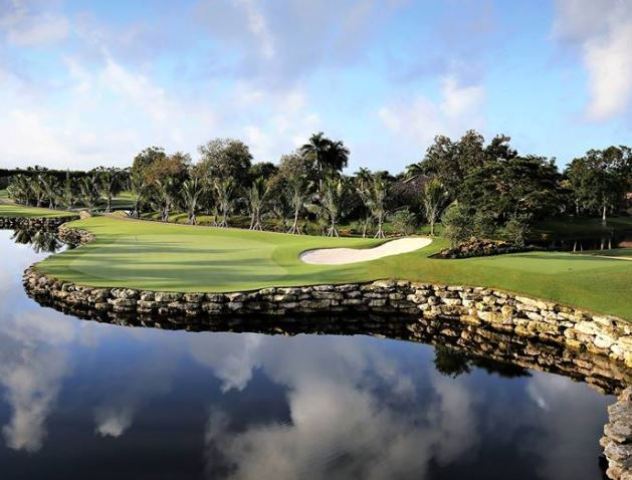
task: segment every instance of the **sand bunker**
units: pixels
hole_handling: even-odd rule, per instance
[[[326,265],[337,265],[354,263],[378,259],[383,257],[405,253],[420,249],[428,245],[433,241],[429,238],[413,237],[393,240],[376,247],[368,249],[336,248],[308,250],[300,255],[300,259],[304,262],[309,264]]]

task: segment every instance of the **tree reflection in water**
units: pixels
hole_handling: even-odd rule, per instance
[[[57,237],[56,232],[52,231],[31,229],[15,229],[11,238],[15,243],[27,245],[31,245],[35,253],[53,253],[59,250],[64,245]]]

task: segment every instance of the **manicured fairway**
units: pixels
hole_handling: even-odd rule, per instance
[[[51,257],[38,265],[41,270],[56,277],[86,285],[131,287],[175,291],[237,291],[264,287],[362,281],[384,278],[396,278],[459,285],[488,286],[578,306],[594,311],[632,318],[632,262],[613,259],[552,252],[538,252],[457,260],[443,260],[427,258],[447,244],[441,239],[419,251],[351,265],[329,266],[306,265],[299,260],[299,254],[306,249],[328,247],[369,247],[380,243],[374,240],[339,239],[200,227],[193,227],[102,217],[94,217],[71,224],[95,232],[96,242]]]
[[[33,218],[31,217],[44,218],[53,217],[76,216],[77,212],[70,212],[58,210],[54,210],[45,208],[27,207],[0,200],[0,217],[26,217]]]

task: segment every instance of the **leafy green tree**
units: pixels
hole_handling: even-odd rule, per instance
[[[453,247],[468,239],[473,235],[474,231],[472,223],[471,212],[463,205],[459,203],[454,203],[444,211],[442,218],[442,224],[444,228],[444,235],[451,243]]]
[[[529,156],[525,157],[517,157],[507,160],[492,160],[471,172],[462,183],[458,196],[459,202],[469,207],[475,212],[482,212],[492,217],[497,225],[503,225],[512,218],[529,216],[535,220],[559,212],[563,203],[560,197],[559,183],[561,178],[553,161],[542,157]]]
[[[395,231],[402,235],[408,235],[412,234],[415,230],[415,226],[416,222],[415,216],[408,208],[404,208],[395,212],[392,216],[391,220],[393,227]]]
[[[578,213],[582,210],[600,214],[605,224],[608,210],[615,212],[621,208],[625,200],[625,195],[629,192],[632,185],[632,149],[623,146],[617,147],[613,146],[603,150],[589,150],[584,157],[574,159],[568,167],[566,173]]]
[[[234,188],[239,188],[246,189],[250,181],[250,170],[252,166],[252,156],[247,145],[238,140],[219,138],[210,141],[206,144],[199,147],[198,149],[202,158],[197,167],[201,173],[205,175],[211,185],[216,178],[224,181],[230,178],[234,183]]]
[[[161,222],[168,222],[171,209],[173,208],[178,197],[178,192],[180,185],[175,176],[165,176],[167,177],[160,178],[154,181],[154,202],[161,212]]]

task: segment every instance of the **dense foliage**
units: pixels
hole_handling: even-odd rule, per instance
[[[250,229],[260,230],[274,224],[277,229],[296,234],[304,233],[306,225],[317,225],[323,234],[338,236],[342,225],[351,225],[363,236],[385,237],[386,232],[411,233],[422,221],[428,224],[431,235],[435,234],[435,224],[441,221],[445,234],[454,244],[474,236],[486,238],[502,236],[517,243],[524,243],[534,222],[550,217],[599,215],[605,220],[607,215],[621,213],[627,206],[632,180],[632,149],[622,146],[590,151],[571,162],[565,171],[559,172],[553,159],[521,154],[511,147],[509,137],[500,134],[487,143],[477,131],[468,131],[458,141],[438,135],[421,160],[394,177],[386,171],[373,172],[362,168],[352,176],[343,174],[350,152],[343,142],[327,138],[322,132],[312,135],[302,147],[282,157],[277,164],[266,162],[256,163],[247,145],[237,139],[213,139],[198,148],[199,158],[195,163],[190,155],[182,152],[169,153],[154,145],[138,153],[128,169],[99,168],[84,172],[60,172],[39,167],[18,172],[4,171],[9,179],[7,192],[16,202],[27,205],[69,209],[82,208],[107,211],[117,208],[115,199],[123,191],[131,192],[125,207],[135,216],[154,211],[161,221],[169,221],[175,212],[183,212],[189,224],[196,224],[200,215],[208,216],[216,226],[227,227],[237,218],[247,217]]]

